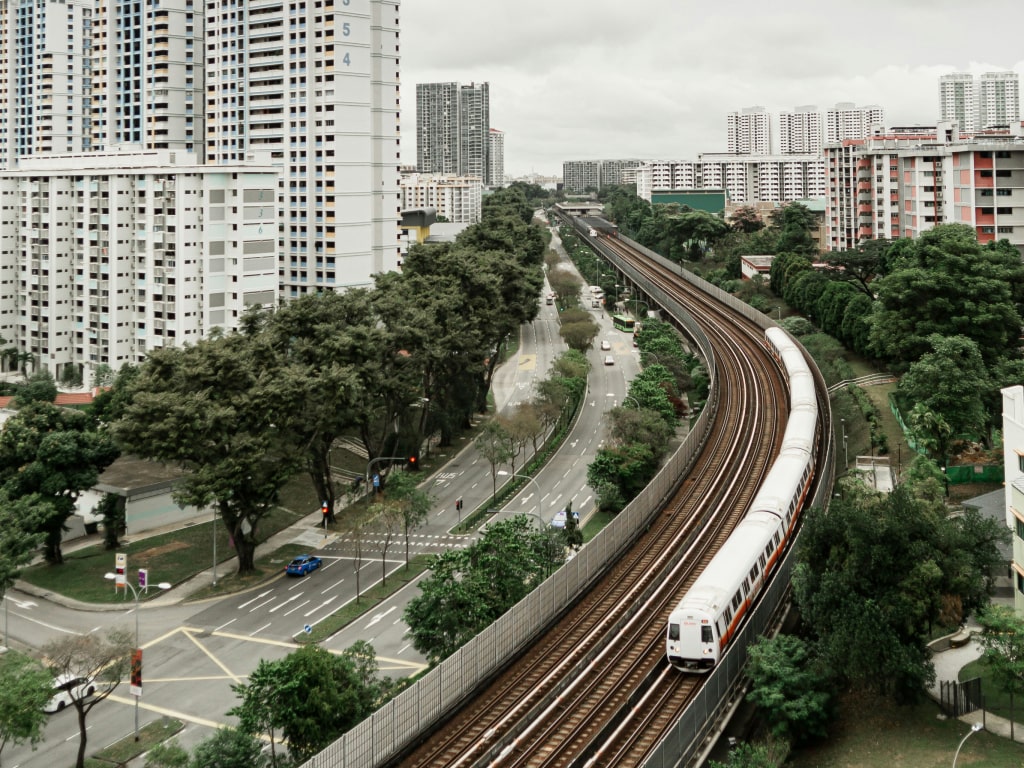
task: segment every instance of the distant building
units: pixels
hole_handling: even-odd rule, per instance
[[[727,152],[731,154],[746,155],[768,155],[772,152],[771,135],[771,116],[763,106],[747,107],[737,112],[728,113],[726,118],[727,128]]]
[[[816,106],[802,106],[797,108],[792,112],[783,112],[779,114],[779,154],[817,154],[822,151],[824,131],[822,115]]]
[[[955,122],[965,131],[972,133],[977,129],[977,106],[974,77],[968,73],[952,73],[939,78],[940,115],[939,120],[946,122]]]
[[[403,177],[400,184],[403,210],[420,209],[434,209],[437,217],[453,223],[472,224],[481,221],[483,181],[478,177],[467,177],[425,174],[408,174]]]
[[[953,73],[939,77],[940,121],[955,121],[965,133],[971,134],[994,127],[1006,127],[1020,122],[1019,76],[1015,71],[983,73],[977,80],[970,73]]]
[[[491,127],[489,139],[489,170],[488,177],[492,186],[498,187],[505,185],[504,160],[504,146],[505,132]]]
[[[564,189],[567,194],[581,194],[589,190],[599,190],[607,186],[632,183],[635,178],[635,170],[645,164],[645,161],[635,159],[621,160],[610,160],[576,161],[563,161],[563,177]]]
[[[854,103],[844,102],[837,104],[832,108],[826,111],[825,126],[825,144],[835,144],[850,139],[863,139],[870,136],[874,127],[884,125],[884,111],[880,106],[872,105],[858,108]]]
[[[492,185],[490,155],[491,138],[488,83],[461,85],[454,82],[417,84],[417,170],[422,173],[478,177],[487,185]]]
[[[823,198],[825,194],[825,165],[822,155],[737,155],[709,153],[701,155],[699,161],[655,161],[644,164],[636,172],[638,196],[651,202],[657,194],[688,190],[726,190],[730,203],[747,204],[758,202],[784,202],[809,198]]]

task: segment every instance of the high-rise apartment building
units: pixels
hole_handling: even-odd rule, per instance
[[[1020,122],[1019,76],[1015,71],[983,73],[977,80],[970,73],[954,73],[942,76],[939,81],[940,117],[941,121],[956,121],[963,133],[971,134],[994,127],[1006,127]]]
[[[725,189],[731,202],[741,204],[752,204],[756,202],[785,202],[825,196],[824,159],[819,155],[760,155],[740,156],[718,153],[704,153],[697,162],[654,162],[646,164],[637,171],[637,195],[650,202],[653,191],[686,191],[703,189],[716,190]]]
[[[245,159],[252,150],[267,151],[283,168],[277,203],[282,214],[280,291],[285,299],[321,290],[370,285],[375,273],[395,268],[399,258],[398,221],[400,209],[398,159],[398,1],[372,0],[357,4],[327,0],[315,9],[303,0],[266,3],[261,0],[243,0],[237,5],[214,4],[207,12],[206,47],[206,162],[223,165]]]
[[[983,129],[1008,126],[1020,122],[1019,76],[1017,72],[993,72],[981,74],[978,85],[978,128]]]
[[[0,12],[0,40],[8,54],[0,68],[0,165],[3,194],[22,215],[0,218],[0,335],[37,357],[43,368],[140,360],[145,348],[200,338],[214,327],[234,328],[237,306],[266,305],[314,291],[370,285],[374,274],[398,266],[400,255],[398,168],[399,1],[395,0],[323,1],[314,7],[301,0],[214,0],[201,7],[188,0],[154,0],[142,6],[102,0],[43,1]],[[113,305],[75,314],[75,324],[94,344],[43,337],[67,324],[65,292],[82,276]],[[115,205],[74,198],[88,218],[59,220],[68,203],[62,197],[84,189],[121,201]],[[118,286],[116,323],[113,288],[101,286],[107,273],[134,279],[135,292]],[[240,272],[204,262],[220,250],[239,260]],[[104,234],[104,225],[122,217],[121,204],[133,207],[133,218]],[[147,172],[137,170],[130,156],[153,151]],[[144,303],[157,301],[160,314],[138,319]],[[260,290],[248,290],[250,271],[259,273]],[[169,184],[175,189],[175,202],[167,206]],[[256,162],[259,179],[249,183]],[[266,291],[267,276],[277,284]]]
[[[940,121],[955,121],[963,132],[972,133],[977,129],[977,107],[974,77],[968,73],[955,73],[941,76],[939,82],[940,106]]]
[[[753,155],[767,155],[771,153],[771,116],[764,107],[760,106],[743,108],[740,112],[732,112],[727,114],[727,151],[732,154]]]
[[[849,250],[868,239],[913,238],[941,223],[962,223],[973,227],[981,244],[1004,238],[1024,253],[1024,202],[1019,191],[1024,182],[1024,150],[1020,143],[1020,129],[977,137],[962,137],[951,123],[928,129],[921,128],[919,134],[880,134],[865,140],[851,140],[825,149],[828,174],[827,237],[829,250]]]
[[[401,185],[403,210],[430,208],[436,209],[437,216],[453,223],[473,224],[480,222],[482,210],[482,180],[478,177],[460,177],[413,173],[403,175]]]
[[[825,125],[825,138],[826,144],[835,144],[848,139],[863,139],[871,135],[872,127],[884,125],[884,111],[880,106],[874,105],[859,107],[852,103],[846,102],[840,102],[826,112]]]
[[[779,154],[797,154],[820,153],[823,145],[823,123],[821,111],[815,106],[798,106],[791,112],[780,112],[779,117]]]
[[[489,84],[426,83],[417,85],[417,171],[425,173],[480,177],[488,186],[501,182],[492,180],[489,156],[490,146]]]
[[[489,171],[488,176],[493,186],[500,186],[504,185],[505,178],[504,165],[504,141],[505,135],[503,131],[497,129],[491,128],[489,138],[489,148],[488,153]]]
[[[598,190],[607,186],[636,182],[635,171],[648,161],[632,159],[612,159],[610,160],[576,161],[563,161],[563,187],[566,192],[572,194],[580,194],[590,190]]]

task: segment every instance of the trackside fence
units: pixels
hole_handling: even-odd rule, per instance
[[[706,364],[711,385],[707,404],[676,451],[667,461],[649,485],[574,557],[513,608],[466,645],[305,764],[303,768],[367,768],[382,766],[398,757],[424,733],[436,726],[487,680],[509,663],[584,593],[637,538],[685,478],[707,437],[710,422],[717,411],[719,399],[716,368],[707,338],[693,322],[682,305],[657,288],[644,289],[652,301],[659,304],[689,338]],[[751,319],[772,322],[762,314],[692,275],[692,279]],[[720,708],[715,701],[728,686],[726,678],[715,679],[717,695],[707,694],[702,701],[703,710],[709,718]],[[776,579],[768,591],[775,606],[782,602],[788,580],[788,569],[784,580]],[[739,677],[744,659],[734,659],[735,647],[713,678],[717,678],[723,667],[736,668],[730,679]],[[621,265],[612,253],[603,253],[616,267],[642,285],[638,275]],[[695,718],[686,726],[696,734],[702,730]],[[687,739],[683,730],[673,739],[680,744]]]

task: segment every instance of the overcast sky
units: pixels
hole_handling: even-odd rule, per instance
[[[951,72],[1024,71],[1024,1],[989,0],[973,5],[957,0],[861,0],[852,4],[825,0],[703,0],[401,0],[402,163],[415,165],[415,84],[429,82],[489,82],[491,126],[505,131],[505,171],[514,177],[530,173],[561,176],[562,161],[613,158],[695,160],[700,152],[726,151],[725,114],[751,106],[764,106],[772,113],[812,104],[824,109],[840,102],[883,106],[887,125],[933,124],[938,116],[938,77]]]

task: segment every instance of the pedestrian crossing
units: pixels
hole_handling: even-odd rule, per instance
[[[336,536],[320,550],[324,552],[351,552],[359,548],[364,554],[368,551],[381,551],[386,543],[389,551],[404,551],[406,543],[405,537],[401,535],[392,537],[389,543],[384,536],[373,533],[362,537],[348,536]],[[411,534],[408,539],[410,553],[420,554],[438,554],[451,550],[465,549],[476,540],[476,536],[444,534]]]

